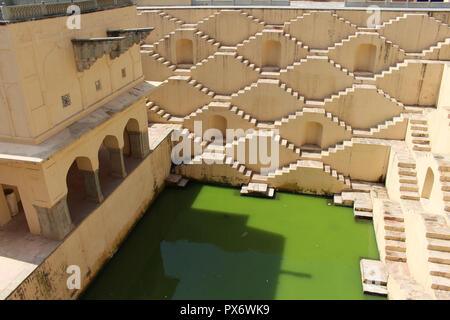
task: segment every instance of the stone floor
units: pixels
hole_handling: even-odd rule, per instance
[[[9,293],[35,269],[52,251],[56,249],[61,242],[47,239],[36,235],[32,235],[29,231],[24,212],[21,210],[9,223],[0,229],[0,299],[5,299]]]

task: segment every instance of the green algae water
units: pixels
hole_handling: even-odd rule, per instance
[[[359,262],[361,258],[379,259],[373,227],[371,221],[355,221],[352,209],[328,205],[328,198],[282,193],[276,193],[276,199],[241,197],[238,189],[191,183],[186,189],[174,189],[166,188],[135,227],[114,256],[105,266],[83,295],[82,299],[380,299],[380,297],[362,294]]]

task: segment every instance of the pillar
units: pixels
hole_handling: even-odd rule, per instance
[[[147,130],[143,132],[138,132],[128,131],[129,136],[131,153],[132,157],[137,158],[144,158],[149,152],[149,147],[148,132]]]
[[[11,216],[9,208],[4,193],[3,187],[0,184],[0,227],[6,224],[11,220]]]
[[[99,171],[98,169],[94,171],[89,171],[79,170],[83,173],[84,179],[85,191],[88,199],[95,202],[99,203],[103,202],[104,198],[101,189],[99,179]]]
[[[124,161],[123,153],[123,149],[121,148],[108,148],[109,156],[111,167],[111,175],[115,177],[122,178],[126,177],[127,173],[126,172]]]
[[[61,240],[73,229],[73,226],[67,204],[67,196],[64,196],[61,200],[52,207],[48,208],[33,205],[37,213],[39,221],[41,233],[42,236],[52,239]]]

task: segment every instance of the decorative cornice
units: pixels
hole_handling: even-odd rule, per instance
[[[119,56],[122,47],[120,43],[128,38],[124,37],[106,37],[104,38],[96,38],[76,39],[72,39],[72,43],[74,48],[75,58],[78,72],[81,72],[90,68],[95,61],[101,57],[106,54],[110,54],[111,57],[115,57]]]
[[[135,29],[129,29],[113,30],[107,31],[108,37],[98,38],[72,39],[74,50],[77,69],[80,72],[89,69],[97,59],[101,58],[104,54],[109,54],[111,59],[115,59],[128,50],[132,46],[139,43],[146,38],[153,28],[139,28]]]
[[[150,27],[146,28],[136,28],[130,29],[108,30],[106,34],[110,37],[114,37],[125,36],[130,37],[133,42],[133,44],[138,44],[146,38],[154,28],[153,27]]]

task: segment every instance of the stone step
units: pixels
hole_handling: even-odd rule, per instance
[[[401,231],[389,230],[385,230],[385,232],[384,239],[389,240],[401,241],[404,242],[405,240],[405,233]]]
[[[401,232],[405,232],[404,223],[399,221],[393,220],[386,220],[385,218],[384,223],[384,229],[387,230]]]
[[[424,145],[428,145],[430,142],[428,138],[420,137],[414,137],[412,140],[413,143],[416,144]]]
[[[428,129],[427,125],[419,124],[411,124],[411,128],[412,130],[425,132],[429,130]]]
[[[385,240],[385,244],[386,250],[395,251],[406,252],[406,246],[405,242],[401,241],[391,240]]]
[[[431,280],[432,284],[431,287],[434,289],[439,290],[450,291],[450,279],[445,277],[435,276],[431,276]]]
[[[417,174],[416,170],[415,168],[405,167],[400,167],[399,165],[398,169],[398,173],[399,175],[415,177]]]
[[[167,183],[171,185],[175,185],[179,183],[182,178],[182,176],[181,175],[173,174],[169,174],[169,176],[165,179]]]
[[[439,276],[443,277],[450,278],[450,265],[429,262],[430,275]]]
[[[443,194],[443,199],[446,201],[450,201],[450,192],[446,191],[444,191]]]
[[[441,172],[440,177],[440,181],[443,182],[450,182],[450,172]]]
[[[178,182],[177,186],[182,188],[186,187],[186,186],[189,181],[189,179],[183,178]]]
[[[415,144],[413,147],[413,150],[418,151],[431,151],[431,147],[427,146],[424,146]]]
[[[404,252],[387,250],[386,248],[386,260],[400,262],[406,262],[406,253]]]
[[[219,51],[224,52],[236,52],[237,48],[238,47],[232,46],[221,46],[220,48],[219,46]]]
[[[415,125],[418,124],[425,125],[427,124],[427,120],[420,117],[416,115],[417,116],[413,116],[410,120],[410,123]]]
[[[386,269],[384,263],[378,260],[366,259],[360,259],[360,267],[361,277],[362,283],[373,284],[387,285],[387,274]]]
[[[400,190],[403,191],[410,191],[417,192],[419,191],[418,187],[416,183],[402,183],[401,181],[400,186]]]
[[[386,286],[374,284],[363,283],[363,292],[367,294],[373,294],[383,296],[387,296],[388,293],[387,288]]]
[[[385,225],[387,220],[394,220],[394,221],[403,223],[404,221],[404,217],[402,213],[394,211],[388,212],[390,211],[384,211],[384,215]]]
[[[450,191],[450,182],[441,182],[441,190],[444,191]]]
[[[439,251],[450,252],[450,240],[446,240],[433,238],[427,238],[428,245],[427,246],[428,249],[431,250]]]
[[[449,228],[440,226],[432,225],[426,225],[426,237],[429,238],[439,239],[446,240],[450,240],[450,232]]]
[[[417,184],[417,177],[415,176],[403,175],[399,175],[399,179],[400,183]]]
[[[428,250],[428,261],[436,263],[449,265],[450,263],[450,253],[441,251]]]
[[[416,170],[413,168],[399,167],[399,168],[398,172],[400,176],[401,175],[407,176],[416,177]]]
[[[415,169],[416,167],[415,163],[413,162],[405,162],[405,160],[399,160],[398,164],[396,165],[400,168],[410,168]]]
[[[426,131],[422,131],[416,130],[418,131],[412,131],[411,134],[412,137],[427,137],[429,136],[427,132]]]
[[[322,155],[321,154],[320,152],[319,152],[301,151],[301,155],[300,158],[306,160],[320,160]]]
[[[373,217],[373,213],[370,211],[362,211],[354,209],[354,216],[355,218],[372,219]]]
[[[334,195],[333,200],[333,204],[337,206],[342,206],[343,204],[343,200],[341,195]]]
[[[400,197],[401,199],[414,200],[419,200],[420,198],[419,194],[417,192],[407,191],[401,191],[400,193]]]

